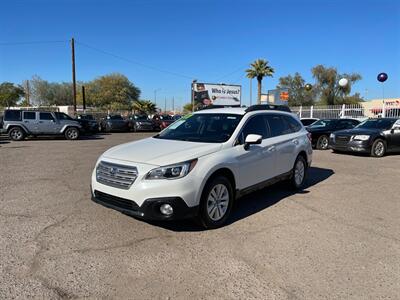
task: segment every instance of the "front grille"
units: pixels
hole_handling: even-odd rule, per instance
[[[94,194],[96,199],[107,205],[108,204],[113,206],[116,207],[129,210],[138,210],[139,206],[133,201],[122,198],[121,198],[108,194],[95,190]]]
[[[101,183],[106,185],[123,189],[128,189],[134,182],[138,175],[137,167],[127,166],[106,162],[102,161],[97,165],[96,176],[96,180]]]
[[[350,140],[351,137],[349,136],[336,136],[335,139],[336,144],[341,145],[347,145]]]

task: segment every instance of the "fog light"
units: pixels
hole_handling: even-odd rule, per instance
[[[172,215],[173,211],[173,209],[171,205],[169,204],[162,204],[160,207],[160,212],[164,215],[168,216]]]

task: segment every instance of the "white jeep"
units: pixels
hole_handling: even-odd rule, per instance
[[[167,220],[191,217],[197,217],[206,228],[216,228],[222,226],[229,217],[235,200],[241,196],[281,180],[287,180],[290,185],[299,190],[304,186],[307,170],[312,160],[312,149],[309,134],[297,118],[287,107],[271,105],[256,105],[248,108],[225,108],[207,109],[182,117],[156,136],[116,146],[105,152],[98,160],[92,175],[91,187],[93,200],[106,206],[140,218],[152,220]]]

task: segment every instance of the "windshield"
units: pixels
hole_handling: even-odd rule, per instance
[[[394,119],[369,119],[359,124],[356,128],[373,129],[390,129],[393,125],[396,120]]]
[[[154,138],[177,140],[196,142],[217,143],[225,142],[230,138],[242,117],[241,115],[231,114],[189,114],[176,121],[159,134]]]
[[[334,121],[332,120],[326,119],[322,119],[317,121],[311,125],[309,126],[313,128],[316,127],[327,127],[332,126]]]
[[[141,116],[133,116],[133,119],[140,121],[144,121],[148,120],[147,116],[143,115]]]
[[[53,113],[56,115],[57,119],[62,120],[74,120],[71,117],[64,113],[57,112]]]
[[[108,119],[115,120],[123,120],[122,116],[118,115],[111,115],[113,116],[109,116]]]

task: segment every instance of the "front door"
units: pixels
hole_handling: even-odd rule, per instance
[[[274,177],[276,172],[275,171],[276,152],[269,135],[268,128],[265,122],[263,115],[257,115],[250,118],[243,128],[238,138],[238,144],[231,151],[235,151],[235,155],[238,174],[238,189],[244,189],[265,181]],[[257,134],[263,137],[262,143],[257,145],[251,145],[247,150],[243,147],[246,136],[250,134]]]
[[[52,114],[53,113],[45,112],[40,112],[39,114],[38,127],[38,133],[45,134],[53,134],[57,133],[57,130],[56,121]]]

